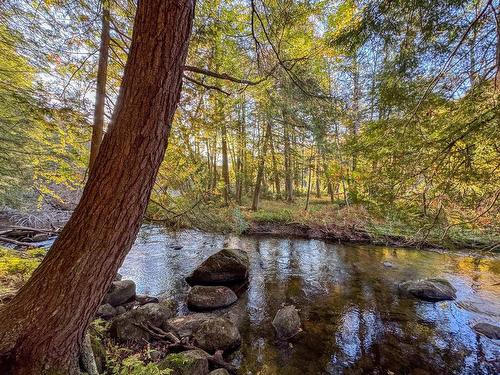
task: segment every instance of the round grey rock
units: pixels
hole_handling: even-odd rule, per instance
[[[278,338],[286,340],[294,336],[302,331],[300,317],[297,310],[294,305],[290,305],[282,308],[277,312],[273,320],[272,324],[275,329]]]
[[[165,330],[172,331],[181,337],[185,337],[190,336],[201,326],[201,324],[214,317],[213,315],[204,313],[196,313],[188,315],[176,317],[171,319],[167,320]]]
[[[214,352],[218,350],[228,351],[233,350],[240,346],[241,342],[241,337],[239,332],[235,325],[225,318],[217,317],[208,320],[201,324],[194,334],[193,336],[195,343],[195,345],[208,352]]]
[[[104,298],[103,303],[107,303],[115,307],[123,304],[135,298],[136,292],[136,287],[135,283],[131,280],[122,280],[120,281],[113,281],[110,288]]]
[[[212,310],[228,306],[237,301],[237,296],[232,290],[224,286],[194,286],[189,292],[187,301],[189,309],[198,310]]]
[[[102,305],[100,305],[96,313],[96,316],[105,319],[109,319],[117,315],[118,314],[116,309],[108,303]]]
[[[149,324],[161,328],[166,326],[166,322],[173,316],[175,315],[175,311],[163,304],[157,303],[150,303],[129,311],[119,316],[113,320],[110,331],[111,337],[120,342],[138,342],[143,340],[152,341],[154,338],[148,331],[140,326]]]
[[[186,280],[192,285],[214,285],[231,283],[246,280],[248,276],[249,260],[248,255],[246,252],[239,249],[223,249],[205,260]]]
[[[399,284],[399,290],[404,294],[410,295],[423,300],[433,302],[448,300],[454,300],[456,297],[456,290],[447,280],[430,278],[430,279],[417,280],[413,281],[407,281]]]

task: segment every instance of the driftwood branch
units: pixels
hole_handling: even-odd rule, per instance
[[[13,244],[17,246],[30,247],[38,247],[41,245],[38,245],[35,243],[26,242],[14,240],[4,236],[0,236],[0,242],[3,242]]]
[[[12,227],[5,228],[0,231],[0,242],[4,242],[18,246],[29,247],[37,247],[35,244],[46,240],[51,237],[57,235],[58,231],[54,230],[34,228],[22,226],[10,226]],[[37,240],[36,236],[40,237]]]

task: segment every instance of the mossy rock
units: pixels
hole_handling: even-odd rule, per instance
[[[207,358],[208,354],[201,350],[191,350],[183,352],[168,355],[160,362],[158,366],[160,370],[171,369],[172,371],[172,375],[207,375],[209,372],[208,360]]]

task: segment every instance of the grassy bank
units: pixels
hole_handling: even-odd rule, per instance
[[[467,214],[461,213],[462,217],[458,218],[447,216],[438,210],[423,216],[417,208],[413,212],[407,208],[395,208],[385,209],[367,204],[358,204],[344,205],[342,201],[332,203],[326,198],[312,198],[306,211],[306,199],[298,198],[292,203],[274,200],[261,200],[258,212],[249,210],[250,202],[243,202],[241,206],[233,204],[225,208],[217,202],[203,202],[190,209],[192,202],[179,200],[177,210],[184,214],[175,216],[174,220],[158,219],[164,218],[165,213],[150,205],[149,217],[152,222],[158,222],[176,228],[197,228],[202,230],[226,233],[268,234],[283,236],[324,239],[334,241],[370,243],[394,246],[469,250],[493,252],[500,252],[500,231],[494,216],[475,222],[468,222],[462,218]]]
[[[262,201],[259,210],[255,212],[247,210],[243,211],[245,219],[248,223],[248,228],[245,232],[255,234],[294,235],[307,238],[315,238],[351,242],[360,242],[399,246],[424,247],[455,249],[471,249],[485,251],[500,251],[500,232],[493,226],[486,226],[482,227],[450,223],[438,217],[425,217],[421,215],[393,210],[383,211],[361,205],[352,205],[348,206],[332,203],[325,199],[313,199],[305,211],[306,202],[302,199],[298,199],[292,203],[287,203],[280,201]]]

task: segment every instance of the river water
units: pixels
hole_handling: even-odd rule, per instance
[[[251,264],[248,288],[242,295],[234,308],[241,316],[242,348],[231,355],[231,360],[241,367],[241,374],[495,374],[500,373],[500,342],[476,334],[471,326],[480,321],[500,325],[500,259],[493,257],[475,257],[462,254],[368,246],[331,244],[324,241],[242,236],[239,246],[249,254]],[[184,301],[189,287],[184,279],[205,259],[223,247],[224,236],[189,230],[173,233],[160,227],[145,225],[120,271],[123,276],[136,282],[138,293],[167,297],[179,301],[179,314],[189,313]],[[428,277],[440,277],[449,280],[457,290],[457,300],[449,302],[429,303],[397,295],[397,282]],[[288,343],[276,342],[271,322],[277,310],[284,304],[294,304],[300,311],[304,331]]]

